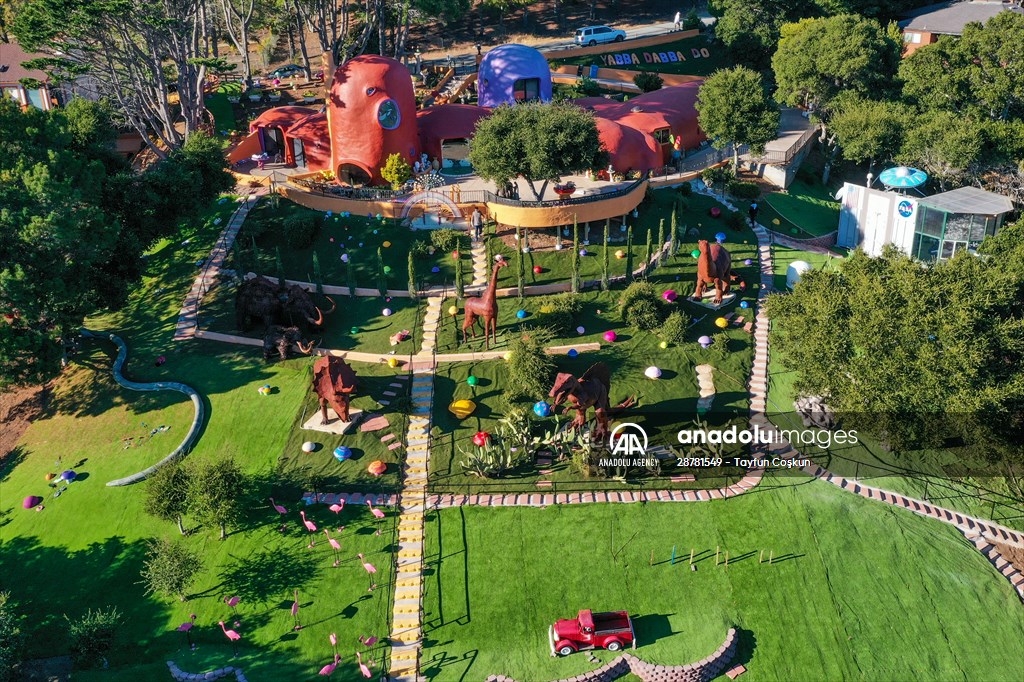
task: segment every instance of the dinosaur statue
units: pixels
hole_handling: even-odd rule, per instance
[[[714,305],[722,304],[723,296],[728,292],[732,274],[730,254],[723,246],[717,243],[709,245],[708,240],[699,240],[698,245],[699,253],[697,267],[697,280],[694,300],[701,301],[707,285],[714,285],[715,289]]]
[[[485,348],[488,349],[492,333],[496,342],[496,331],[498,312],[498,308],[496,300],[496,287],[500,269],[509,265],[508,261],[503,258],[496,261],[492,270],[492,275],[488,287],[477,297],[467,298],[464,305],[465,318],[462,327],[464,344],[467,338],[467,330],[472,333],[472,337],[476,339],[476,332],[475,325],[478,317],[484,318]]]
[[[603,442],[608,435],[609,412],[629,408],[635,404],[635,398],[631,396],[612,409],[609,400],[611,371],[605,363],[599,362],[592,365],[578,380],[574,375],[567,373],[559,373],[556,377],[555,384],[549,393],[554,407],[558,407],[564,402],[568,401],[568,405],[563,411],[563,415],[575,409],[577,413],[571,426],[581,428],[586,422],[586,411],[591,407],[595,409],[596,427],[592,433],[592,442]]]
[[[256,322],[262,322],[264,327],[276,324],[301,327],[308,333],[315,333],[321,331],[325,315],[332,313],[336,308],[334,301],[325,296],[331,304],[331,310],[323,311],[313,302],[312,292],[296,284],[287,285],[283,287],[263,276],[257,276],[243,282],[238,288],[236,296],[236,323],[239,330],[247,331],[253,327]]]
[[[313,342],[303,345],[301,330],[296,326],[287,327],[276,325],[271,325],[266,328],[263,340],[263,356],[266,361],[270,361],[276,352],[280,359],[284,360],[288,358],[290,350],[293,345],[297,346],[302,353],[308,355],[312,350],[314,346]]]
[[[355,391],[357,383],[356,378],[356,373],[348,363],[342,358],[333,356],[327,356],[316,359],[313,368],[312,389],[317,394],[320,406],[323,426],[328,423],[327,406],[331,406],[342,422],[348,422],[350,417],[349,412],[349,403],[351,394]]]

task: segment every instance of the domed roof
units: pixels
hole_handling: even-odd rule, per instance
[[[512,90],[515,81],[526,78],[540,78],[539,96],[542,101],[549,101],[551,97],[551,75],[550,68],[543,54],[534,48],[518,44],[506,44],[489,51],[483,58],[480,64],[478,76],[479,102],[481,106],[493,107],[503,104],[510,104],[515,102]]]

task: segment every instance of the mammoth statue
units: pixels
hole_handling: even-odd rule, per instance
[[[356,389],[356,373],[341,357],[327,356],[316,359],[313,368],[312,389],[318,395],[323,425],[328,424],[327,406],[332,407],[342,422],[349,422],[349,403],[351,395]]]
[[[559,373],[556,377],[555,384],[549,393],[553,406],[557,407],[565,402],[569,402],[563,413],[576,410],[577,414],[571,426],[579,428],[585,424],[587,411],[591,407],[595,409],[596,427],[592,434],[592,441],[602,442],[608,436],[609,415],[613,410],[610,405],[609,395],[610,391],[610,370],[605,363],[599,362],[592,365],[578,380],[574,375],[567,373]],[[634,405],[636,398],[630,397],[615,407],[614,411],[625,409]]]
[[[296,326],[287,327],[276,325],[270,325],[266,329],[263,340],[263,356],[266,361],[270,361],[276,352],[280,359],[284,360],[288,358],[290,350],[293,345],[297,346],[301,352],[308,355],[312,350],[314,346],[313,342],[304,345],[301,330]]]
[[[694,300],[701,301],[707,285],[713,285],[715,289],[714,305],[722,304],[723,296],[728,292],[732,278],[731,257],[728,251],[721,245],[717,243],[709,245],[708,240],[698,240],[698,248],[697,279]]]
[[[330,310],[323,311],[313,302],[313,293],[295,284],[282,287],[264,276],[255,276],[243,282],[238,288],[236,296],[236,323],[239,330],[248,331],[259,321],[265,326],[277,324],[288,326],[298,326],[310,334],[320,331],[324,321],[324,316],[333,312],[337,308],[333,300],[325,296],[331,304]]]

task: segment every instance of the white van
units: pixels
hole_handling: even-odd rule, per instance
[[[607,26],[590,26],[578,29],[575,33],[574,42],[578,45],[592,46],[601,43],[616,42],[620,42],[626,39],[626,33],[621,30],[613,29]]]

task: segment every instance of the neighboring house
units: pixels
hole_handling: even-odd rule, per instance
[[[0,43],[0,90],[5,98],[10,97],[23,106],[33,106],[39,109],[48,110],[58,105],[57,94],[49,84],[49,76],[43,71],[27,69],[22,66],[23,62],[43,56],[26,52],[16,43]],[[39,82],[40,87],[26,88],[21,81],[31,79]]]
[[[902,31],[904,43],[904,56],[908,56],[921,47],[936,42],[941,35],[960,36],[968,23],[975,22],[984,23],[1003,11],[1024,12],[1020,0],[1009,2],[986,0],[965,0],[952,2],[944,2],[920,8],[904,14],[906,18],[898,23]]]

